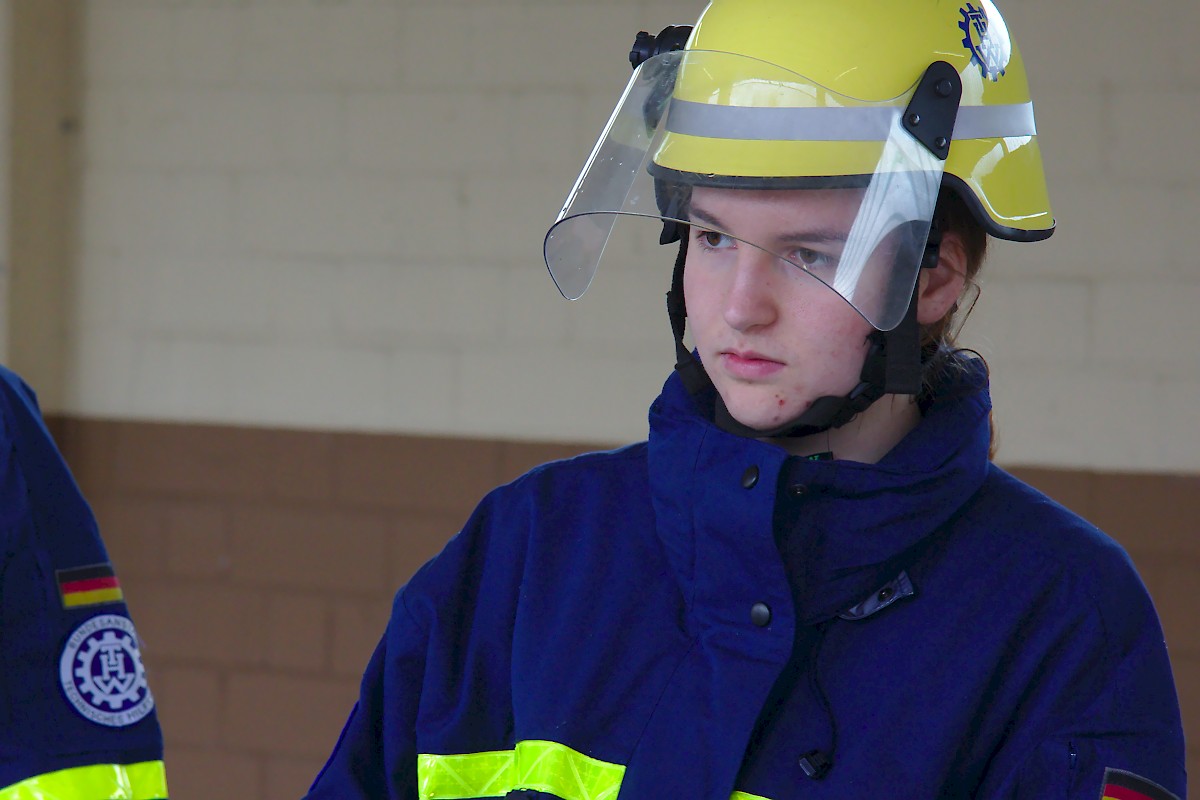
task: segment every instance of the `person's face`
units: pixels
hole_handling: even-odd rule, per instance
[[[745,426],[764,431],[796,419],[821,395],[845,396],[858,384],[872,326],[833,290],[799,268],[765,251],[769,250],[807,264],[816,275],[836,264],[863,196],[861,190],[739,190],[696,187],[691,197],[690,228],[684,283],[688,320],[699,356],[731,415]],[[731,232],[737,239],[712,232],[713,227]],[[748,245],[738,239],[754,242],[767,250]]]

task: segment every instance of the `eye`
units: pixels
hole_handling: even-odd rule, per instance
[[[805,271],[821,274],[831,274],[836,271],[840,259],[840,255],[807,248],[795,248],[789,255],[790,260],[804,267]]]
[[[731,238],[724,234],[709,230],[693,228],[694,232],[694,240],[699,244],[702,249],[711,250],[726,249],[733,246],[733,242]]]

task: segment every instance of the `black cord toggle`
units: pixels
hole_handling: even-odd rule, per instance
[[[814,780],[820,780],[826,776],[832,767],[832,762],[824,752],[817,750],[812,750],[802,756],[799,760],[799,765],[807,777]]]

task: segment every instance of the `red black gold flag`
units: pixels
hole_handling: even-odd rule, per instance
[[[123,593],[111,563],[104,563],[56,571],[56,576],[64,609],[75,609],[88,606],[123,602]]]
[[[1104,786],[1101,796],[1101,800],[1180,800],[1177,796],[1156,784],[1129,772],[1108,768],[1104,775]]]

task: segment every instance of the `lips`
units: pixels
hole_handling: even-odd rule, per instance
[[[734,377],[749,380],[754,380],[769,377],[782,369],[785,364],[754,351],[741,351],[729,350],[720,353],[720,361],[725,371]]]

